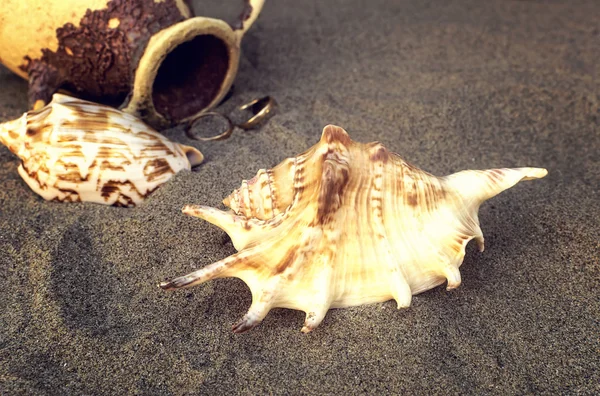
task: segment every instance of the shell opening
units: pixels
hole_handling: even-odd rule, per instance
[[[199,35],[190,40],[179,45],[168,54],[160,66],[153,84],[152,97],[156,110],[166,118],[175,121],[180,121],[197,113],[208,106],[218,94],[227,74],[229,66],[229,54],[227,45],[224,41],[213,35]]]
[[[195,148],[190,146],[186,146],[182,145],[181,147],[190,163],[191,167],[197,166],[203,162],[204,158],[203,154],[198,150]]]

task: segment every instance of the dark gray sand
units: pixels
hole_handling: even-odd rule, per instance
[[[0,154],[0,394],[259,394],[440,393],[499,394],[600,392],[600,191],[600,2],[590,2],[480,1],[267,1],[263,14],[242,44],[244,53],[233,97],[219,109],[226,112],[254,97],[270,93],[280,102],[280,112],[261,131],[235,134],[229,141],[202,144],[188,141],[179,129],[164,132],[172,139],[199,147],[207,161],[193,172],[181,172],[136,209],[46,202],[32,192],[17,174],[18,160],[3,146]],[[220,207],[221,200],[243,180],[313,145],[328,122],[341,125],[360,142],[378,140],[421,168],[440,175],[468,168],[539,166],[550,170],[546,179],[522,183],[481,206],[480,217],[487,250],[479,254],[471,242],[461,270],[463,286],[448,293],[442,286],[414,297],[411,308],[397,311],[393,302],[330,311],[321,326],[308,336],[301,333],[303,312],[274,309],[259,327],[243,335],[232,334],[230,327],[247,311],[251,298],[247,287],[237,279],[216,280],[189,290],[165,293],[155,286],[160,280],[187,273],[235,252],[226,234],[210,224],[181,214],[183,204],[198,203]],[[0,72],[0,119],[7,120],[26,110],[26,83],[2,68]],[[204,14],[234,18],[239,4],[234,0],[224,8],[217,0],[196,9]]]

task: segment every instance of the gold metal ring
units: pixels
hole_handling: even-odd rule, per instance
[[[233,133],[234,126],[231,120],[226,116],[220,113],[216,112],[205,112],[188,121],[185,126],[185,132],[187,136],[191,139],[202,141],[213,141],[226,139]],[[191,130],[194,124],[199,120],[207,116],[217,116],[222,118],[222,119],[226,120],[228,127],[224,132],[215,136],[209,137],[199,137],[192,133]]]
[[[239,110],[243,110],[250,109],[254,115],[246,121],[236,125],[238,127],[242,129],[247,130],[254,129],[269,117],[269,116],[274,110],[277,105],[276,101],[270,96],[265,96],[265,97],[254,100],[239,107]]]
[[[228,116],[217,112],[208,112],[202,113],[187,122],[184,127],[186,135],[191,139],[202,141],[213,141],[226,139],[230,137],[235,127],[238,127],[245,130],[255,129],[267,119],[274,111],[277,105],[276,101],[271,96],[267,96],[262,98],[256,99],[239,107],[238,110],[242,111],[249,109],[254,115],[246,121],[235,125]],[[216,116],[225,120],[228,126],[227,130],[220,134],[210,137],[200,137],[191,132],[193,127],[198,121],[207,116]]]

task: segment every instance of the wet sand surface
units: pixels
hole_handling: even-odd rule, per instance
[[[262,15],[242,43],[243,56],[232,97],[217,110],[227,113],[251,99],[268,94],[279,101],[279,113],[258,131],[234,134],[228,141],[203,143],[188,140],[178,127],[164,132],[171,139],[198,147],[207,161],[192,171],[180,172],[135,210],[85,203],[63,204],[45,201],[31,191],[17,173],[19,162],[4,146],[0,148],[0,394],[128,394],[159,395],[204,394],[339,394],[362,393],[451,394],[600,393],[600,34],[598,2],[474,1],[267,1]],[[307,336],[300,332],[305,313],[277,308],[253,331],[238,336],[230,330],[251,305],[250,291],[240,279],[219,279],[185,291],[163,292],[155,284],[229,256],[236,251],[225,233],[206,222],[181,214],[182,205],[193,203],[222,207],[221,200],[259,169],[268,168],[316,143],[325,124],[342,125],[355,141],[380,141],[410,162],[439,176],[464,169],[528,166],[546,167],[550,174],[544,179],[522,183],[482,205],[479,215],[487,247],[481,254],[471,241],[462,268],[462,285],[449,293],[441,286],[416,296],[410,308],[397,311],[394,301],[330,311],[321,326]],[[26,82],[0,67],[0,121],[15,118],[27,109]],[[236,0],[224,6],[216,2],[197,4],[197,13],[231,19],[239,12]]]

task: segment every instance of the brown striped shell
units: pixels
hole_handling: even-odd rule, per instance
[[[180,170],[187,169],[202,162],[204,156],[195,148],[172,142],[133,116],[109,107],[59,94],[55,94],[48,105],[38,110],[25,113],[21,118],[0,125],[0,141],[22,160],[18,172],[31,189],[46,199],[64,202],[86,201],[118,206],[133,207]]]
[[[193,286],[214,278],[239,277],[248,285],[252,293],[252,304],[247,314],[232,328],[236,332],[243,332],[257,326],[272,308],[281,307],[306,311],[306,319],[302,331],[307,332],[318,326],[329,309],[379,302],[395,299],[399,308],[410,306],[412,296],[446,282],[449,290],[461,284],[459,268],[464,258],[466,245],[473,237],[483,251],[483,240],[477,213],[481,203],[522,180],[541,178],[547,174],[546,169],[532,168],[500,169],[481,171],[464,171],[444,177],[436,177],[409,164],[377,142],[366,144],[353,142],[342,128],[327,125],[318,144],[301,155],[287,159],[271,170],[260,170],[253,179],[246,181],[223,202],[233,210],[229,213],[205,206],[187,205],[183,212],[206,220],[220,227],[229,234],[238,253],[189,274],[160,284],[165,290]]]

